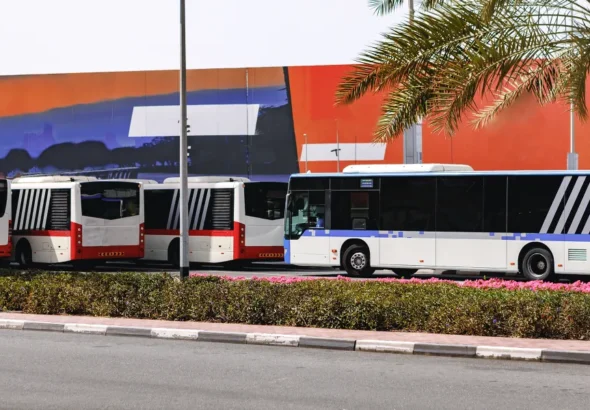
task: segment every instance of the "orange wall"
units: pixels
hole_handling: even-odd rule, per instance
[[[379,116],[382,96],[378,95],[370,95],[350,106],[335,106],[335,91],[340,80],[348,70],[348,66],[317,66],[315,67],[289,67],[289,76],[294,125],[298,151],[298,158],[301,158],[301,149],[304,143],[304,134],[307,134],[308,143],[335,143],[338,130],[340,143],[368,142],[372,141],[372,136],[376,121]],[[398,163],[402,161],[402,139],[388,143],[385,155],[385,162]],[[309,162],[309,169],[313,172],[331,172],[336,171],[336,160],[329,162]],[[355,162],[341,161],[341,169],[345,166]],[[300,162],[300,169],[305,171],[305,162]]]
[[[564,169],[569,148],[569,113],[567,104],[558,103],[542,107],[531,97],[526,97],[498,116],[491,124],[477,131],[466,121],[452,138],[444,134],[435,133],[426,122],[423,131],[423,162],[466,163],[479,170],[508,169]],[[341,142],[354,142],[354,137],[358,136],[358,142],[370,142],[379,115],[382,96],[370,95],[347,107],[334,107],[334,94],[340,80],[350,68],[346,66],[323,66],[319,67],[295,67],[289,69],[293,109],[299,153],[303,142],[303,134],[307,133],[309,143],[335,142],[336,124],[338,119]],[[579,154],[579,168],[590,168],[590,125],[576,121],[576,149]],[[384,163],[401,163],[402,157],[403,141],[399,138],[388,145]],[[336,166],[334,162],[309,162],[311,171],[334,171]],[[303,162],[300,169],[305,169]]]

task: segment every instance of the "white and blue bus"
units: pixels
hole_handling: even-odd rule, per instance
[[[420,269],[521,273],[527,280],[547,280],[558,274],[589,274],[590,270],[588,255],[590,248],[590,171],[507,171],[477,172],[467,165],[421,164],[417,165],[355,165],[344,168],[343,173],[295,174],[290,178],[285,217],[285,262],[301,266],[340,266],[351,276],[371,276],[376,269],[390,269],[402,277],[409,277]]]

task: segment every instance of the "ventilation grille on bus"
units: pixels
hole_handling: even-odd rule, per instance
[[[229,189],[212,189],[211,220],[211,225],[213,230],[231,230],[233,227],[233,190]]]
[[[587,253],[586,249],[568,249],[568,261],[587,261]]]
[[[48,226],[48,230],[70,230],[70,189],[51,189],[51,195]]]

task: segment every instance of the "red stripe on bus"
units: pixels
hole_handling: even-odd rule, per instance
[[[230,230],[189,230],[189,236],[204,236],[227,237],[231,237],[234,235],[234,231]],[[146,229],[145,231],[146,235],[161,235],[180,236],[180,230],[158,229]]]
[[[9,243],[4,245],[0,245],[0,258],[10,257],[11,256],[12,246],[10,239],[9,238]]]
[[[267,260],[280,261],[284,259],[284,246],[246,246],[240,248],[236,259],[257,260]]]
[[[75,253],[72,254],[72,260],[104,260],[127,259],[135,259],[144,257],[144,250],[141,245],[121,246],[116,245],[114,246],[91,246],[77,247]]]

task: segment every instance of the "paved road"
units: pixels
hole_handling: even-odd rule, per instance
[[[249,267],[232,269],[218,265],[205,265],[198,268],[193,268],[191,272],[225,276],[240,277],[250,278],[255,276],[260,277],[285,276],[288,277],[325,277],[327,278],[347,275],[345,271],[328,268],[311,268],[291,266],[280,263],[254,263]],[[159,263],[136,265],[132,263],[109,263],[102,265],[96,266],[95,271],[106,272],[133,271],[150,272],[154,273],[163,272],[178,273],[170,265]],[[414,276],[425,279],[435,277],[443,279],[450,279],[460,281],[467,279],[479,279],[483,277],[475,273],[460,272],[457,274],[444,273],[441,271],[421,270]],[[374,278],[396,278],[397,276],[390,270],[380,270],[375,273]],[[74,271],[73,267],[66,265],[51,265],[47,269],[58,271]],[[488,277],[494,276],[501,277],[504,275],[498,274],[487,274]],[[514,275],[506,277],[510,279],[515,279]],[[13,264],[13,268],[18,269],[18,265]]]
[[[0,330],[0,409],[30,409],[226,409],[388,409],[553,409],[581,409],[587,407],[587,387],[590,383],[590,366],[364,353],[181,341],[164,341],[151,339],[27,332]]]

